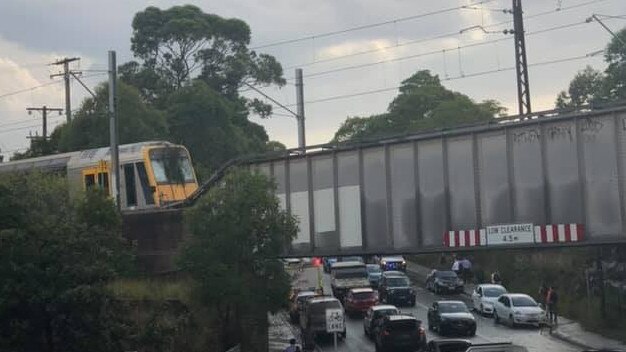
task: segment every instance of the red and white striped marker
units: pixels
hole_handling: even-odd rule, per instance
[[[535,243],[556,243],[579,242],[584,240],[584,225],[580,224],[553,224],[551,225],[541,225],[535,226]]]
[[[479,230],[471,230],[449,231],[444,234],[444,247],[471,247],[482,246],[486,245],[486,233],[484,228]]]
[[[538,225],[534,226],[534,241],[537,244],[552,243],[557,243],[580,242],[584,240],[584,224],[550,224],[548,225]],[[444,247],[450,247],[454,248],[461,247],[468,247],[487,246],[486,229],[473,230],[464,230],[448,231],[443,234],[443,243]]]

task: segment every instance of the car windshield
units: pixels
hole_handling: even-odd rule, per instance
[[[506,290],[502,288],[494,287],[483,288],[483,295],[486,297],[498,297],[503,294],[506,293]]]
[[[460,303],[447,303],[443,304],[441,303],[439,304],[439,308],[440,312],[445,313],[457,313],[468,312],[468,310],[465,304],[458,302]]]
[[[358,300],[362,300],[371,299],[375,297],[375,296],[374,292],[358,292],[360,293],[355,293],[354,292],[353,297]]]
[[[301,303],[305,301],[309,298],[315,295],[314,293],[310,293],[310,294],[301,295],[297,297],[297,300]]]
[[[367,272],[365,268],[363,267],[357,267],[353,268],[348,268],[334,269],[334,274],[333,274],[336,279],[360,278],[366,278],[367,276]]]
[[[437,278],[441,278],[456,279],[457,277],[456,273],[455,273],[452,271],[438,271],[434,274]]]
[[[311,303],[311,307],[310,310],[312,314],[319,315],[325,315],[326,313],[325,314],[326,309],[331,309],[342,308],[340,303],[338,301],[332,300],[334,301],[327,301],[321,302]]]
[[[408,279],[401,277],[392,277],[387,279],[387,285],[390,287],[404,287],[409,286],[409,282]]]
[[[391,308],[389,309],[383,309],[375,311],[375,314],[377,317],[398,314],[398,310],[396,309]]]
[[[367,272],[370,273],[380,273],[381,271],[380,267],[376,265],[368,265],[367,268]]]
[[[417,330],[417,322],[418,321],[410,319],[412,320],[407,320],[393,321],[389,322],[388,327],[389,325],[390,330],[400,332],[413,332]]]
[[[513,297],[512,298],[513,306],[518,307],[533,307],[537,306],[537,304],[532,298],[525,296],[515,296]]]

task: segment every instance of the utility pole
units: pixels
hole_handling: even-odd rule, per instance
[[[50,112],[57,112],[62,115],[63,109],[59,108],[50,108],[44,105],[42,108],[29,107],[25,109],[28,111],[29,115],[32,114],[32,111],[38,111],[42,113],[42,138],[45,142],[47,139],[47,113]]]
[[[116,80],[117,76],[116,63],[116,52],[111,50],[108,52],[109,70],[109,109],[110,146],[111,162],[110,171],[111,169],[112,196],[115,201],[117,208],[120,209],[120,197],[119,193],[120,189],[119,172],[120,168],[119,164],[118,131],[116,111],[116,104],[117,100],[116,93]]]
[[[71,122],[71,112],[70,89],[70,77],[72,73],[69,68],[69,63],[74,61],[81,60],[77,57],[72,58],[66,58],[56,61],[50,65],[63,65],[63,72],[61,73],[51,75],[50,78],[53,78],[59,76],[63,76],[65,81],[65,106],[67,122]]]
[[[298,68],[295,71],[296,84],[295,82],[296,89],[297,107],[297,116],[296,116],[298,127],[298,146],[303,154],[306,146],[305,133],[305,121],[304,108],[303,85],[303,80],[302,69]]]
[[[513,5],[512,10],[514,19],[514,29],[513,29],[515,49],[516,68],[519,114],[524,115],[531,113],[531,107],[529,85],[527,58],[525,44],[525,35],[523,21],[522,0],[512,0]]]
[[[597,22],[608,32],[618,41],[623,45],[626,46],[626,43],[617,35],[603,22],[600,19],[597,14],[593,14],[592,16],[586,19],[586,22],[589,23],[595,20]],[[609,17],[613,17],[611,16],[606,16]]]

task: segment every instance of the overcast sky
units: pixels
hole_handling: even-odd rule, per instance
[[[295,104],[294,67],[302,67],[304,71],[306,111],[307,145],[328,142],[346,116],[363,116],[383,112],[397,92],[393,88],[417,70],[428,69],[440,76],[448,88],[462,92],[475,100],[496,99],[508,108],[511,115],[517,111],[514,65],[514,50],[512,38],[501,33],[502,29],[511,29],[511,24],[492,25],[510,20],[511,16],[500,11],[511,6],[511,0],[492,0],[471,9],[463,9],[406,20],[402,18],[478,2],[478,0],[235,0],[222,1],[200,0],[131,0],[1,0],[0,5],[0,147],[4,154],[28,146],[28,133],[41,133],[40,114],[27,115],[25,107],[64,107],[63,85],[54,83],[38,89],[1,97],[6,94],[52,82],[48,76],[59,68],[45,65],[61,57],[78,56],[82,60],[73,67],[84,71],[84,80],[90,87],[107,78],[99,70],[106,69],[107,50],[117,50],[119,64],[130,60],[131,23],[134,14],[148,6],[156,6],[164,9],[174,5],[192,3],[210,13],[243,19],[251,26],[253,47],[388,21],[391,24],[279,45],[259,48],[258,51],[274,55],[283,65],[289,83],[280,89],[269,87],[263,90],[286,105]],[[591,14],[626,15],[626,0],[523,0],[524,6],[528,60],[530,64],[582,56],[604,48],[611,35],[596,23],[583,23]],[[559,91],[565,88],[577,71],[588,65],[604,69],[602,54],[578,60],[530,67],[530,78],[533,110],[551,109]],[[254,119],[265,126],[271,138],[292,147],[297,145],[296,122],[285,115],[265,120]],[[73,110],[88,93],[76,82],[72,82]],[[313,102],[325,98],[383,89],[384,92],[322,102]],[[380,61],[384,63],[310,77],[306,75]],[[612,19],[605,23],[615,31],[626,26],[626,20]],[[483,33],[479,30],[459,31],[478,24],[498,33]],[[50,118],[49,131],[66,118],[55,114]],[[503,70],[496,73],[461,78],[482,71]],[[570,24],[571,27],[534,34],[534,32]],[[469,45],[497,39],[503,41],[464,48]],[[369,54],[352,55],[364,51]],[[433,37],[440,39],[423,41]]]

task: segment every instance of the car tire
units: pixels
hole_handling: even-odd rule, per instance
[[[500,322],[500,320],[497,312],[494,308],[494,314],[493,312],[494,318],[494,320],[495,324],[499,324]]]
[[[445,334],[445,329],[442,329],[441,325],[438,325],[437,328],[437,332],[440,336],[444,336]]]
[[[483,304],[480,305],[480,309],[479,313],[481,316],[485,316],[485,314]]]
[[[369,338],[370,336],[365,326],[363,327],[364,335]]]
[[[434,293],[438,295],[442,294],[441,293],[441,291],[438,285],[434,285]]]
[[[416,305],[416,299],[414,299],[410,301],[410,305],[411,307],[415,307]]]
[[[510,315],[509,318],[509,324],[511,328],[515,328],[516,326],[516,324],[512,315]]]
[[[473,329],[468,332],[468,336],[471,337],[472,337],[476,336],[476,328]]]
[[[429,321],[428,323],[428,330],[430,331],[434,331],[434,327]]]

